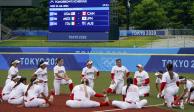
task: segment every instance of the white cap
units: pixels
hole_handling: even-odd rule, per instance
[[[156,71],[155,76],[162,75],[162,73],[158,72],[157,73]]]
[[[143,68],[143,65],[139,64],[137,65],[136,66],[136,67]]]
[[[89,65],[93,63],[92,59],[91,61],[90,59],[87,63],[87,65]]]
[[[19,60],[15,60],[11,63],[14,64],[19,64],[21,62]]]
[[[20,79],[22,77],[18,75],[14,78],[13,79],[13,80]]]
[[[49,65],[49,63],[47,62],[42,63],[40,66],[47,65]]]

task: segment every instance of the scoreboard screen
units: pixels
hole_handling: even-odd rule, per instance
[[[110,9],[109,4],[110,6],[110,0],[50,0],[49,3],[49,31],[52,32],[109,32],[110,26]]]

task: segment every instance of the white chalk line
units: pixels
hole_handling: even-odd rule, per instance
[[[111,110],[106,110],[94,111],[92,112],[110,112],[124,110],[128,110],[126,109],[109,109]],[[165,104],[155,104],[157,105],[152,105],[144,106],[144,108],[153,107],[163,106]]]

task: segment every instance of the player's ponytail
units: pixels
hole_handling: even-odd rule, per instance
[[[128,89],[131,85],[132,83],[133,85],[133,79],[132,78],[128,78],[127,80],[127,84],[126,93]]]
[[[29,89],[30,89],[33,84],[33,82],[38,78],[36,77],[32,77],[30,81],[30,85],[29,83],[26,93],[25,91],[25,96],[29,95],[28,94]]]
[[[173,68],[173,64],[172,63],[168,63],[166,66],[168,72],[171,80],[174,78]]]
[[[21,77],[19,81],[17,81],[17,82],[14,86],[13,88],[16,88],[19,84],[24,82],[28,80],[24,77]]]

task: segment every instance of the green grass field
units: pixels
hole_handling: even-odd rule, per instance
[[[156,40],[160,38],[156,36],[152,36],[136,37],[137,36],[131,37],[126,37],[122,40],[118,40],[106,42],[63,42],[65,41],[57,42],[49,42],[47,41],[47,37],[27,36],[29,37],[23,36],[19,37],[15,38],[17,39],[12,40],[8,40],[0,41],[0,46],[4,46],[11,47],[11,46],[16,47],[35,47],[33,46],[42,47],[141,47],[146,45],[152,42],[156,41],[158,41]]]
[[[101,72],[100,76],[95,82],[95,88],[96,92],[102,93],[103,90],[109,86],[110,82],[110,77],[109,72]],[[156,97],[157,93],[155,87],[155,78],[154,74],[150,73],[151,83],[151,88],[150,97],[147,97],[148,101],[150,105],[155,104],[159,104],[163,103],[163,100],[161,99],[157,99]],[[68,71],[68,73],[69,77],[73,80],[75,84],[79,84],[80,82],[80,75],[81,71]],[[7,73],[7,71],[0,71],[0,87],[3,87],[4,83],[6,79]],[[179,109],[172,109],[178,112],[193,112],[193,106],[189,105],[185,105],[185,110],[183,111]],[[30,77],[33,73],[33,71],[25,70],[23,70],[19,72],[22,76],[26,76],[29,80]],[[50,89],[53,88],[53,72],[51,71],[49,71],[49,87]],[[117,100],[121,100],[122,97],[118,95],[110,95],[110,99],[113,100],[113,99]],[[64,93],[69,93],[68,86],[62,86],[61,88],[61,92]],[[194,79],[194,75],[192,74],[182,74],[180,75],[184,75],[189,78]],[[159,108],[167,109],[166,107],[162,106]],[[182,89],[181,90],[182,92]]]

